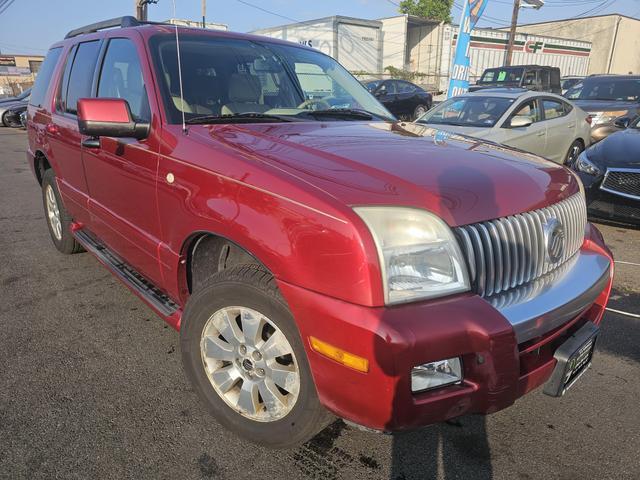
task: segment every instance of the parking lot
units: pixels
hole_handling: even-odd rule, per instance
[[[488,417],[476,416],[393,436],[365,433],[337,422],[306,445],[291,451],[272,451],[242,441],[222,428],[207,414],[183,375],[177,335],[88,254],[62,256],[51,245],[42,208],[40,191],[25,160],[26,133],[4,128],[0,130],[0,383],[0,479],[94,478],[313,479],[549,479],[640,479],[640,269],[640,231],[600,225],[618,263],[610,308],[631,314],[608,312],[603,322],[593,366],[563,399],[553,399],[536,390],[508,409]]]

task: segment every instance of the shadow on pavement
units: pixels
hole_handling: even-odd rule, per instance
[[[437,479],[440,470],[441,477],[447,480],[460,479],[488,480],[494,478],[490,458],[490,449],[487,438],[485,416],[473,415],[425,428],[418,431],[395,434],[392,449],[392,462],[390,480],[410,480],[415,479],[426,480]]]
[[[607,353],[626,358],[636,362],[640,362],[640,319],[635,318],[607,311],[601,325],[602,333],[599,335],[596,348]],[[614,288],[612,291],[612,297],[608,306],[615,309],[636,314],[640,314],[640,293],[626,290],[622,290]]]

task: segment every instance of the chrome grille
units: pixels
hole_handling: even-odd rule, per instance
[[[630,198],[640,200],[640,169],[608,169],[600,189]]]
[[[470,276],[475,292],[482,296],[487,297],[503,292],[534,280],[562,265],[578,251],[583,242],[587,219],[585,201],[582,192],[549,207],[516,215],[456,228],[455,231],[467,260]],[[558,261],[553,262],[549,259],[545,239],[545,226],[551,219],[557,219],[564,227],[565,241],[564,252]]]

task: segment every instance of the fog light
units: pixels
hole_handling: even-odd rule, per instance
[[[414,393],[457,383],[462,382],[462,365],[459,357],[428,363],[414,367],[411,372],[411,390]]]

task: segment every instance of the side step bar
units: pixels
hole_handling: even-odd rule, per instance
[[[116,255],[86,232],[81,230],[76,230],[74,233],[75,238],[86,250],[94,255],[106,266],[110,269],[127,285],[145,300],[160,313],[168,317],[174,314],[179,310],[179,306],[163,293],[154,285]]]

